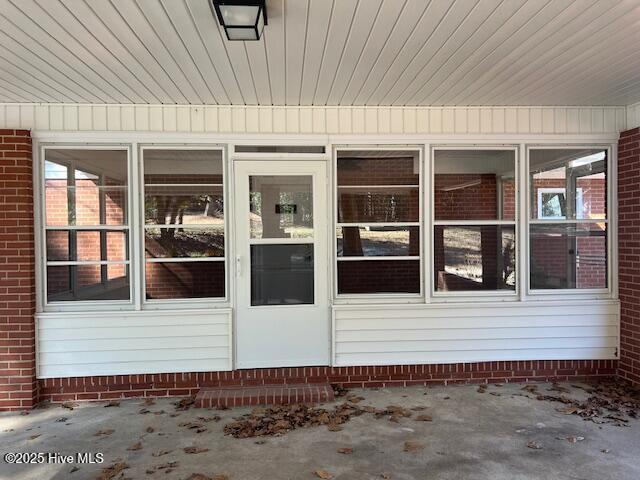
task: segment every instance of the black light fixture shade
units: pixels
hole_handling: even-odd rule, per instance
[[[266,11],[265,0],[210,0],[212,8],[215,12],[220,24],[225,30],[228,40],[233,41],[246,41],[259,40],[262,34],[264,27],[267,23],[267,15]]]

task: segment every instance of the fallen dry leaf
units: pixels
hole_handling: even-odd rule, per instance
[[[213,476],[211,480],[229,480],[229,478],[227,475],[223,474],[218,474]]]
[[[29,440],[33,440],[36,439],[42,435],[40,434],[35,434],[37,435],[33,435],[29,437]]]
[[[74,408],[78,407],[78,404],[73,402],[63,402],[61,405],[61,407],[71,410],[75,409]]]
[[[209,477],[199,473],[193,473],[189,477],[188,476],[186,480],[212,480],[211,477]]]
[[[119,407],[120,405],[120,401],[118,400],[113,400],[104,405],[105,408],[110,407]]]
[[[188,454],[196,454],[203,453],[209,451],[209,449],[195,446],[184,447],[183,451]]]
[[[487,389],[488,388],[486,384],[482,384],[478,386],[477,392],[480,393],[485,393]]]
[[[130,467],[125,463],[117,463],[107,467],[103,468],[100,475],[97,478],[97,480],[110,480],[114,478],[124,470]]]
[[[319,469],[313,472],[316,476],[324,480],[328,480],[333,478],[335,476],[329,472],[325,470]]]
[[[104,436],[111,435],[116,430],[112,429],[103,429],[98,431],[93,435],[96,436]]]
[[[410,410],[415,411],[423,411],[427,409],[427,407],[423,406],[415,406],[410,409]]]
[[[535,441],[531,441],[527,443],[527,447],[533,449],[542,449],[542,446]]]
[[[414,453],[424,449],[425,447],[426,446],[416,441],[405,441],[404,444],[404,450],[405,452]]]
[[[385,480],[390,480],[391,478],[391,476],[389,474],[383,473],[379,476]]]
[[[173,404],[174,405],[176,410],[188,410],[195,402],[195,396],[190,396],[192,397],[188,397],[184,398]]]
[[[585,437],[581,436],[569,436],[565,437],[555,437],[559,440],[565,440],[569,442],[574,444],[582,441],[585,440]]]
[[[172,450],[160,450],[160,451],[152,453],[152,456],[157,457],[163,456],[172,452]]]
[[[431,415],[421,414],[423,415],[418,415],[415,419],[416,421],[429,422],[433,421],[433,419]]]
[[[346,448],[341,448],[336,451],[339,453],[349,455],[353,453],[353,448],[345,447]]]
[[[533,385],[529,384],[531,385],[526,385],[520,389],[523,390],[527,391],[530,393],[537,393],[538,387],[538,385]]]
[[[146,432],[148,433],[152,433],[154,432],[154,428],[150,426],[148,428],[147,426]]]
[[[135,451],[140,450],[143,448],[141,442],[138,442],[134,444],[127,448],[128,451]]]

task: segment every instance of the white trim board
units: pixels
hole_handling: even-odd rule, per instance
[[[627,106],[626,110],[627,112],[627,122],[626,129],[632,129],[640,126],[640,102]]]
[[[246,106],[176,105],[70,104],[0,103],[0,128],[20,128],[47,131],[173,132],[216,133],[349,134],[606,134],[616,134],[627,127],[628,109],[623,106],[582,106],[446,107],[358,107]]]

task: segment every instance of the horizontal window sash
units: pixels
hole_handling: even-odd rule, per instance
[[[225,256],[221,257],[163,257],[147,258],[145,259],[146,263],[170,263],[193,262],[212,262],[225,261]]]
[[[118,260],[116,261],[46,261],[47,266],[83,266],[112,265],[129,265],[131,260]]]
[[[609,218],[601,219],[596,219],[591,218],[587,219],[572,219],[568,220],[564,219],[531,219],[528,224],[568,224],[591,223],[609,223]]]
[[[356,222],[352,223],[336,223],[336,228],[347,227],[413,227],[420,226],[420,222],[378,222],[380,223],[372,222]]]
[[[367,256],[369,257],[363,256],[349,256],[347,257],[337,257],[337,261],[366,261],[373,260],[377,261],[384,260],[390,261],[403,260],[418,260],[421,258],[418,256]]]
[[[253,239],[249,239],[249,245],[272,245],[303,244],[314,244],[315,242],[314,237],[300,237],[298,238],[269,238]]]
[[[337,185],[338,188],[365,189],[379,189],[388,188],[392,189],[403,188],[420,188],[420,185],[414,184],[408,184],[410,185],[402,184],[388,184],[384,185]]]
[[[517,222],[513,220],[437,220],[433,222],[433,226],[467,226],[496,225],[500,225],[515,226]]]
[[[101,231],[99,230],[108,231],[118,231],[129,230],[130,226],[126,225],[65,225],[47,225],[44,230],[51,231],[67,231],[78,230]]]
[[[224,187],[224,185],[220,183],[145,183],[143,187]]]
[[[213,229],[224,230],[224,223],[211,223],[209,224],[145,224],[144,227],[146,229]]]

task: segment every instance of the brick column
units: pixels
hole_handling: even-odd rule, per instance
[[[32,151],[30,133],[26,130],[0,129],[0,410],[15,410],[31,408],[37,400],[37,386],[35,374],[35,326],[34,321],[35,305],[34,226],[32,176]]]
[[[621,347],[619,367],[619,376],[640,386],[640,127],[621,133],[618,148],[618,180],[619,254],[619,287],[621,306]]]

